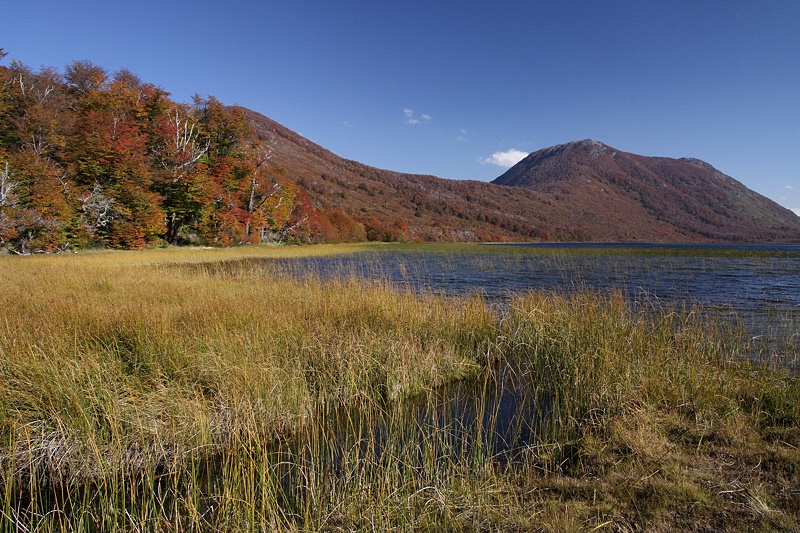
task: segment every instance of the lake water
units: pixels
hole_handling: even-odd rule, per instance
[[[533,290],[552,290],[564,292],[583,290],[601,291],[622,290],[632,303],[660,301],[666,304],[701,304],[741,323],[751,337],[752,350],[760,357],[783,359],[790,367],[796,365],[800,348],[800,245],[690,245],[628,244],[532,244],[528,245],[489,245],[478,247],[480,252],[447,252],[428,250],[423,246],[418,248],[374,250],[346,256],[307,258],[293,263],[294,272],[313,273],[324,278],[330,276],[356,276],[368,279],[380,278],[412,290],[426,290],[449,295],[465,295],[477,292],[501,304],[511,294]]]
[[[567,245],[487,245],[461,252],[426,246],[372,250],[346,256],[309,258],[282,263],[290,274],[301,276],[310,274],[322,277],[356,276],[367,279],[380,279],[411,290],[426,290],[447,295],[466,295],[478,292],[501,308],[511,294],[534,290],[567,292],[619,290],[626,294],[633,308],[643,303],[649,309],[655,300],[666,306],[699,304],[722,319],[734,321],[743,328],[751,357],[797,370],[800,347],[800,245],[697,246],[568,244]],[[480,450],[500,462],[515,461],[536,444],[539,424],[549,416],[546,399],[531,394],[537,387],[510,371],[488,386],[480,380],[450,384],[405,405],[389,405],[380,416],[360,416],[357,409],[336,417],[329,430],[333,436],[322,440],[331,443],[331,471],[339,470],[347,452],[355,449],[376,454],[401,454],[403,449],[423,449],[423,444],[431,450],[405,462],[420,469],[422,456],[434,452],[437,461],[465,460]],[[366,433],[373,436],[365,448],[363,437]],[[395,420],[407,420],[395,428]],[[399,449],[383,449],[390,444]]]

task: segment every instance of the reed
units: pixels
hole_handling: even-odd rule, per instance
[[[750,364],[741,357],[746,342],[729,322],[717,320],[698,308],[668,308],[656,302],[634,309],[622,294],[540,292],[516,296],[501,308],[477,296],[453,297],[398,289],[378,279],[368,282],[344,275],[322,278],[276,267],[274,260],[312,253],[343,253],[380,247],[248,248],[232,250],[174,250],[0,259],[0,531],[286,531],[544,529],[588,529],[610,523],[663,525],[692,504],[700,510],[694,521],[717,515],[756,525],[796,526],[799,511],[796,496],[769,483],[782,478],[788,488],[799,478],[800,386],[791,374]],[[755,443],[769,449],[772,471],[756,470],[740,492],[732,472],[694,474],[686,465],[691,457],[702,462],[722,451],[746,463]]]

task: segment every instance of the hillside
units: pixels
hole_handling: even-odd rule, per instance
[[[340,157],[259,113],[245,109],[245,114],[257,140],[272,150],[271,162],[279,167],[308,193],[317,212],[319,229],[333,240],[352,240],[362,226],[370,239],[406,239],[428,241],[480,241],[548,239],[553,236],[545,230],[550,226],[543,214],[548,208],[547,196],[526,190],[513,190],[478,181],[450,180],[427,175],[408,174],[379,169]]]
[[[266,242],[417,241],[586,241],[715,242],[800,241],[800,218],[699,160],[636,156],[593,141],[574,142],[535,152],[492,183],[448,179],[383,170],[342,158],[259,113],[198,96],[190,103],[173,102],[167,92],[123,69],[112,74],[86,60],[68,64],[63,74],[46,66],[36,71],[18,62],[0,68],[0,251],[25,254],[81,248],[140,248],[164,245],[229,245]]]
[[[273,148],[273,161],[284,168],[307,191],[319,213],[347,214],[361,222],[378,221],[389,227],[404,227],[407,239],[425,240],[541,240],[631,242],[710,242],[800,241],[800,218],[700,160],[641,156],[629,154],[594,141],[579,141],[537,151],[491,183],[452,180],[382,170],[341,158],[258,113],[245,112],[256,137]]]

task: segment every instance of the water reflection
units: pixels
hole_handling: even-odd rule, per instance
[[[475,379],[456,382],[395,402],[340,404],[336,402],[319,404],[315,418],[317,422],[304,429],[294,439],[276,443],[275,449],[267,451],[273,456],[275,481],[270,483],[282,507],[301,514],[313,490],[308,486],[312,480],[328,480],[339,487],[350,484],[361,486],[379,483],[394,478],[401,480],[413,479],[433,482],[442,475],[487,466],[511,467],[531,459],[530,452],[541,445],[541,431],[549,410],[549,394],[522,374],[503,367],[483,373]]]

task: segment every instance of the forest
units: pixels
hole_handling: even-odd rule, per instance
[[[270,241],[308,241],[315,233],[314,210],[306,193],[289,178],[285,170],[271,163],[271,146],[254,138],[241,108],[225,105],[213,97],[194,96],[191,104],[174,102],[167,91],[143,81],[126,68],[112,73],[88,61],[73,61],[62,72],[49,66],[34,70],[16,60],[0,67],[0,249],[19,254],[97,247],[127,249],[186,244],[222,246]],[[7,53],[0,49],[0,58],[4,63]]]

